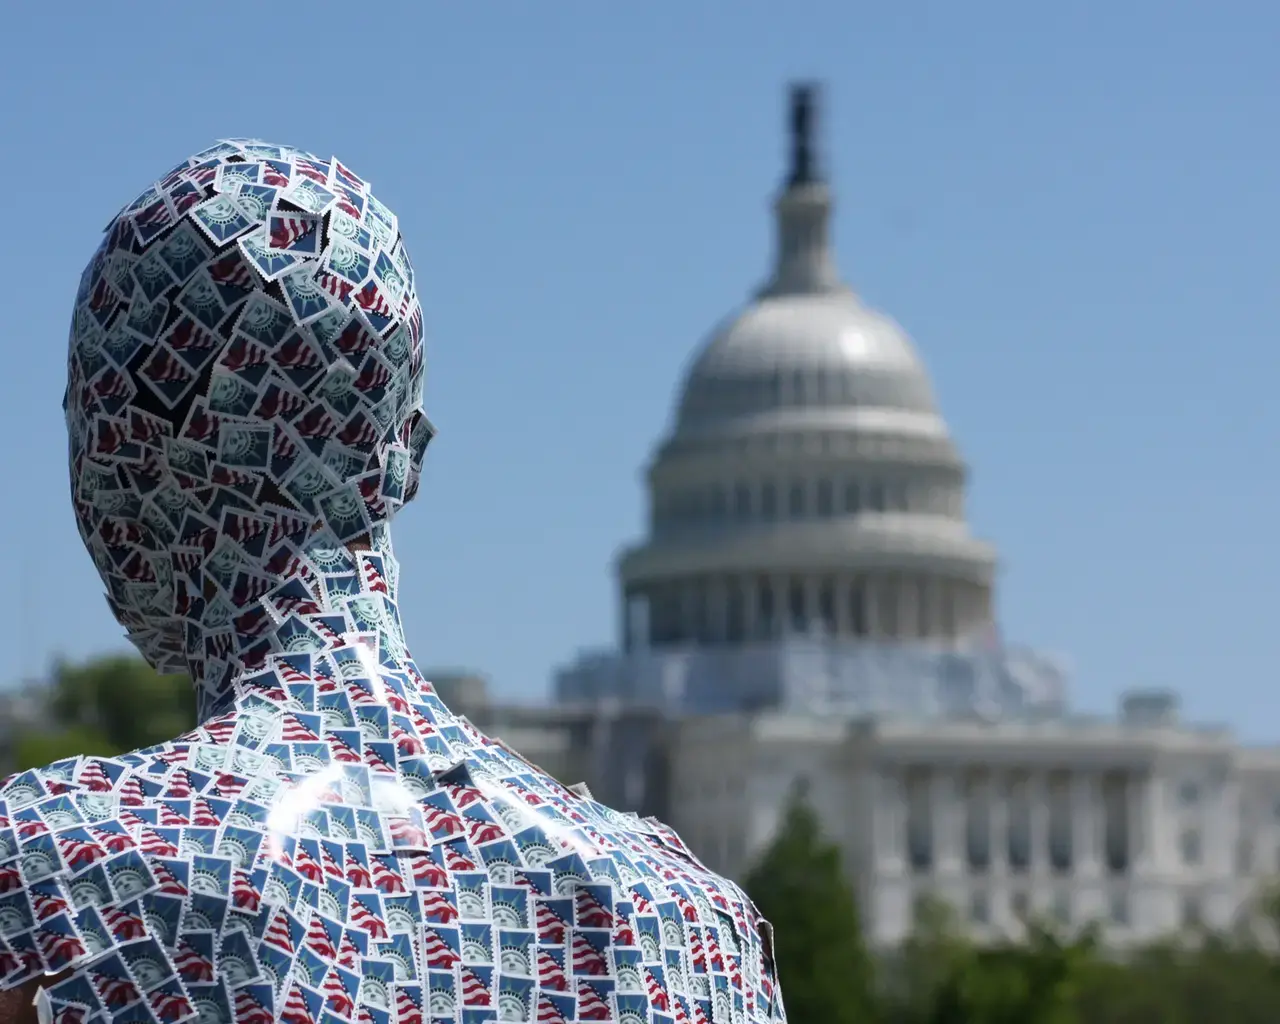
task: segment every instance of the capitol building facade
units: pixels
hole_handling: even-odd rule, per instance
[[[994,623],[995,548],[971,533],[965,515],[966,469],[913,343],[892,319],[865,306],[837,272],[830,236],[832,195],[818,158],[814,89],[792,91],[790,168],[776,201],[777,249],[773,273],[748,304],[711,334],[683,383],[671,430],[648,467],[649,533],[619,558],[620,637],[614,650],[584,652],[555,677],[555,707],[538,710],[476,706],[471,716],[567,782],[584,781],[600,799],[667,819],[710,866],[740,879],[772,837],[792,788],[802,783],[859,890],[866,927],[875,942],[894,943],[908,935],[921,896],[944,898],[978,935],[1009,935],[1030,912],[1072,926],[1101,920],[1114,943],[1145,940],[1188,926],[1228,927],[1280,867],[1280,751],[1244,748],[1226,731],[1182,723],[1174,694],[1129,693],[1111,718],[1087,719],[1070,710],[1065,673],[1051,657],[1003,644]]]

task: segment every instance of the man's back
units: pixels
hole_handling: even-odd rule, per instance
[[[57,1021],[263,1022],[539,1021],[765,1021],[773,1017],[773,983],[759,918],[737,888],[708,872],[661,824],[618,813],[567,789],[450,713],[409,675],[353,673],[342,651],[286,657],[242,692],[234,711],[169,744],[120,758],[77,758],[13,777],[0,790],[0,925],[6,986],[43,973],[72,972],[47,991]]]

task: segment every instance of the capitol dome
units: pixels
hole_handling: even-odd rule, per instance
[[[852,292],[841,290],[828,293],[771,295],[755,302],[714,333],[696,359],[683,388],[677,411],[677,429],[698,429],[719,418],[739,418],[747,412],[764,412],[779,405],[784,382],[799,394],[810,380],[819,388],[813,399],[822,401],[829,411],[857,409],[904,412],[903,426],[916,419],[919,429],[941,429],[928,377],[906,333],[889,318],[864,306]]]
[[[647,473],[650,497],[649,537],[621,554],[618,566],[624,609],[624,646],[744,645],[796,634],[951,645],[991,629],[995,549],[970,535],[964,512],[965,465],[939,412],[927,372],[909,337],[891,318],[866,306],[838,275],[829,236],[832,198],[815,153],[815,90],[803,85],[791,93],[791,170],[775,203],[777,250],[773,273],[747,306],[717,327],[694,358],[678,399],[672,431],[660,443]]]

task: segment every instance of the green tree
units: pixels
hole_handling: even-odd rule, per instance
[[[1026,922],[1024,940],[978,944],[965,934],[949,904],[927,895],[917,903],[913,932],[890,963],[894,970],[887,988],[890,1004],[885,1020],[907,1024],[1071,1024],[1088,1019],[1077,1012],[1077,998],[1096,960],[1097,936],[1092,929],[1068,942],[1052,928],[1035,921]]]
[[[971,944],[958,926],[953,907],[927,891],[919,896],[912,907],[913,919],[912,931],[898,949],[884,961],[887,978],[882,988],[892,1009],[887,1018],[895,1021],[924,1022],[932,1020],[944,990],[968,962],[973,952]]]
[[[1238,935],[1205,933],[1188,942],[1186,935],[1163,940],[1098,966],[1082,988],[1077,1001],[1081,1019],[1093,1024],[1199,1024],[1203,1021],[1220,1020],[1238,1024],[1271,1024],[1280,1019],[1280,964],[1273,953]]]
[[[874,968],[863,941],[855,894],[845,876],[838,847],[824,839],[817,816],[809,805],[804,787],[799,785],[791,794],[778,835],[748,876],[745,887],[759,910],[773,925],[773,953],[788,1019],[794,1024],[863,1024],[874,1021]]]
[[[99,733],[86,728],[72,727],[53,731],[42,730],[24,731],[14,740],[13,758],[15,770],[20,771],[35,767],[40,767],[75,755],[108,756],[121,752]]]
[[[1076,1010],[1076,999],[1092,959],[1094,943],[1091,936],[1067,943],[1049,929],[1031,922],[1025,943],[981,947],[971,946],[966,955],[953,961],[953,970],[940,987],[931,1012],[926,1016],[930,1024],[1073,1024],[1081,1019]]]
[[[77,665],[59,661],[54,667],[47,700],[51,721],[48,728],[27,732],[14,741],[15,770],[37,767],[74,754],[110,755],[149,746],[171,739],[194,727],[196,718],[195,693],[185,676],[161,676],[135,655],[105,655]]]

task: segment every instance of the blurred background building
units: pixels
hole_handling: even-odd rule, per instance
[[[775,203],[777,250],[773,274],[747,306],[711,333],[682,385],[670,434],[660,442],[648,471],[650,535],[620,555],[619,648],[584,652],[555,676],[552,708],[513,708],[459,698],[451,703],[566,783],[585,782],[600,800],[670,821],[711,867],[740,879],[772,837],[791,789],[799,782],[845,855],[872,939],[892,944],[909,934],[919,896],[942,896],[978,934],[1008,934],[1029,911],[1069,924],[1106,920],[1113,942],[1143,941],[1185,924],[1227,925],[1261,881],[1280,871],[1280,750],[1243,749],[1226,730],[1182,723],[1176,695],[1157,691],[1128,694],[1113,719],[1089,718],[1071,712],[1064,670],[1052,657],[1003,644],[994,618],[995,548],[971,534],[965,516],[966,470],[912,342],[890,318],[865,307],[838,274],[829,235],[833,197],[818,152],[816,90],[800,85],[790,95],[790,169]]]

